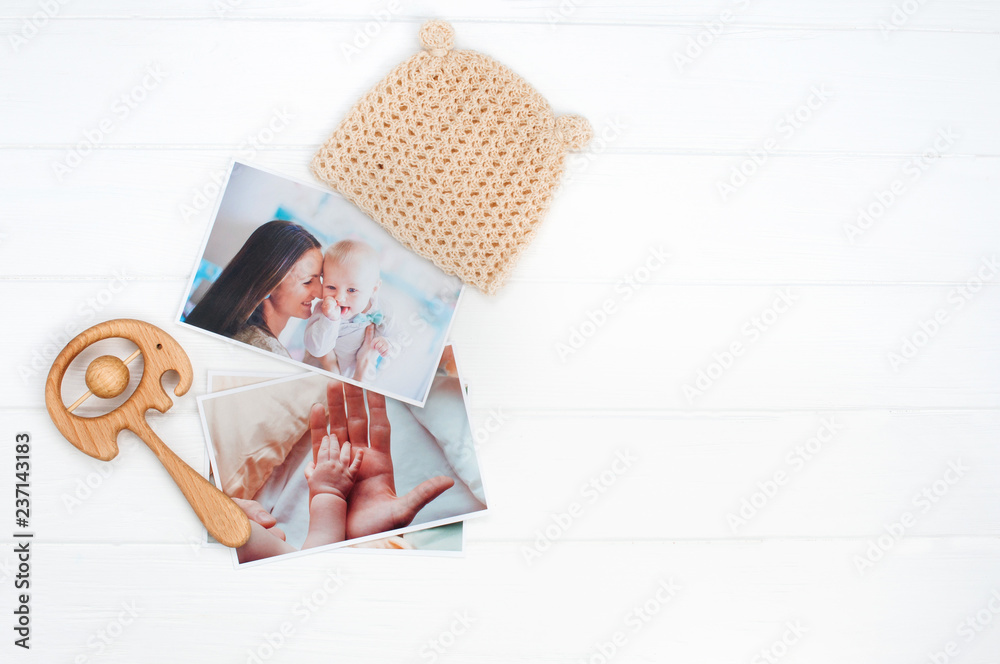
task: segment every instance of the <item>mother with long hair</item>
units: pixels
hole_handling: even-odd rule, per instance
[[[312,300],[322,297],[321,277],[323,258],[318,240],[301,226],[290,221],[274,220],[261,225],[253,232],[185,320],[189,324],[286,357],[290,357],[286,348],[277,340],[291,318],[306,319],[310,317]]]

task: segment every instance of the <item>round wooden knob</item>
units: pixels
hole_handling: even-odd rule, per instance
[[[211,535],[226,546],[239,547],[248,542],[252,526],[247,516],[237,504],[184,462],[158,437],[145,420],[145,413],[152,408],[164,414],[173,404],[161,382],[165,371],[175,371],[180,379],[173,391],[178,398],[189,391],[193,381],[193,371],[189,358],[177,342],[161,329],[139,320],[119,319],[104,322],[87,329],[72,339],[54,360],[45,384],[45,400],[48,411],[57,428],[76,448],[92,457],[107,461],[118,455],[117,436],[124,429],[129,429],[143,440],[166,468]],[[136,344],[137,350],[125,361],[109,356],[99,357],[88,366],[85,379],[90,392],[102,398],[108,398],[122,394],[130,381],[127,363],[141,355],[143,359],[142,375],[134,392],[117,408],[96,417],[81,417],[71,412],[89,395],[84,395],[70,408],[62,400],[61,386],[70,363],[90,345],[107,338],[124,338]]]
[[[108,399],[116,397],[124,392],[130,380],[130,373],[125,363],[116,356],[106,355],[97,358],[91,362],[86,371],[85,380],[88,389],[98,397]]]

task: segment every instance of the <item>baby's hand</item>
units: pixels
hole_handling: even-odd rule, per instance
[[[324,298],[323,299],[321,305],[321,311],[323,315],[332,321],[340,321],[340,308],[337,303],[335,298],[329,296]]]
[[[374,339],[372,343],[373,349],[379,353],[382,357],[386,357],[389,353],[391,349],[391,345],[387,339],[379,336]]]
[[[352,488],[362,461],[364,449],[358,449],[353,456],[350,442],[346,442],[337,449],[337,436],[325,436],[318,450],[316,460],[309,463],[305,470],[305,474],[310,491],[310,497],[322,493],[331,494],[345,500]]]

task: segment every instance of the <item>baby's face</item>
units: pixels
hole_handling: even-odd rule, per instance
[[[359,260],[347,262],[334,261],[328,256],[324,258],[323,273],[323,297],[334,297],[340,307],[341,318],[346,321],[365,311],[379,286],[379,268],[369,261]]]

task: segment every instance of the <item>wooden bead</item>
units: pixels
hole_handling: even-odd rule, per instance
[[[120,431],[129,429],[143,440],[165,467],[211,535],[222,544],[232,547],[243,546],[251,536],[251,526],[248,517],[238,505],[177,456],[151,429],[144,417],[150,408],[165,413],[174,404],[161,383],[165,371],[175,371],[179,378],[173,394],[183,396],[192,387],[193,371],[189,358],[177,342],[163,330],[142,321],[119,319],[104,322],[87,329],[71,340],[55,359],[46,381],[45,400],[50,417],[64,437],[78,449],[94,458],[109,461],[118,454],[117,438]],[[62,382],[70,363],[90,345],[107,338],[124,338],[136,344],[137,350],[129,360],[142,355],[144,363],[141,378],[135,390],[123,404],[100,416],[80,418],[64,405],[61,392]],[[106,356],[95,359],[88,368],[86,378],[88,388],[97,396],[105,397],[122,394],[130,379],[126,364],[117,358]],[[73,407],[86,399],[84,394]]]
[[[85,380],[88,389],[98,397],[108,399],[116,397],[123,393],[129,383],[130,375],[128,368],[120,358],[108,354],[97,358],[91,362],[86,371]]]

